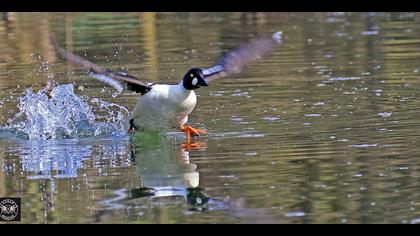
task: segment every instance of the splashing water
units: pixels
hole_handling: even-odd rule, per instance
[[[51,90],[49,85],[36,93],[29,89],[26,91],[25,95],[20,98],[18,107],[20,111],[9,121],[5,128],[11,131],[20,137],[35,140],[62,139],[87,137],[109,135],[125,135],[128,125],[127,121],[129,112],[124,107],[103,101],[97,98],[91,99],[91,107],[84,98],[74,93],[74,84],[57,85]],[[101,111],[101,115],[95,116],[92,110],[96,105]]]

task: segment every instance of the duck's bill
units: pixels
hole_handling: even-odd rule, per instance
[[[200,78],[197,83],[198,86],[208,86],[208,82],[204,79],[202,79]]]

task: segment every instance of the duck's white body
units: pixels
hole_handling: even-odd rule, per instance
[[[175,127],[182,127],[188,120],[188,115],[192,112],[196,105],[197,100],[196,95],[193,90],[189,90],[185,89],[182,83],[174,85],[160,84],[152,85],[151,90],[140,97],[133,111],[131,118],[133,120],[134,126],[146,130],[153,130],[157,131],[164,130]]]

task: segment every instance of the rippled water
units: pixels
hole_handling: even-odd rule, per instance
[[[420,218],[420,177],[419,160],[420,124],[417,98],[420,94],[420,15],[413,13],[85,13],[66,14],[23,13],[2,13],[0,23],[0,196],[22,197],[22,221],[30,223],[248,223],[418,223]],[[182,134],[176,129],[166,135],[143,133],[132,136],[126,134],[128,113],[137,101],[137,95],[125,92],[113,98],[113,90],[88,77],[85,70],[68,64],[55,54],[47,33],[54,32],[60,42],[74,52],[110,68],[126,71],[148,81],[157,82],[177,82],[190,67],[212,65],[221,54],[254,36],[279,31],[283,31],[284,43],[270,56],[248,67],[241,74],[215,81],[208,87],[197,90],[198,104],[190,118],[190,123],[194,126],[209,130],[209,135],[198,138],[188,147]]]

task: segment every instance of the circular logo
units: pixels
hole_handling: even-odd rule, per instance
[[[17,216],[19,211],[19,208],[16,202],[11,199],[6,199],[0,202],[0,218],[4,220],[5,221],[10,221],[14,220]]]

